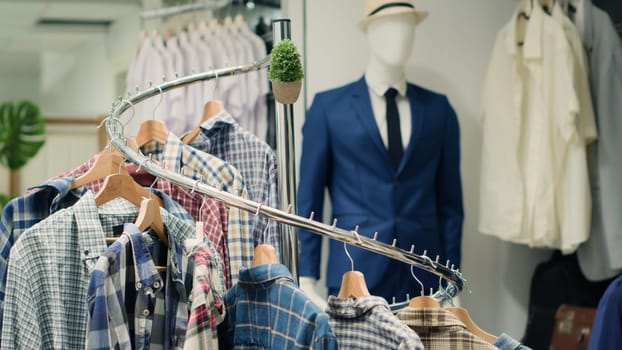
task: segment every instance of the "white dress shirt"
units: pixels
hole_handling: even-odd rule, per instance
[[[369,88],[369,92],[373,113],[378,126],[381,137],[386,148],[388,148],[388,131],[386,115],[386,100],[384,96],[385,92],[390,88],[394,88],[399,92],[396,97],[396,101],[400,119],[400,127],[402,142],[405,151],[407,147],[411,133],[412,125],[411,110],[409,101],[406,95],[407,84],[405,79],[390,85],[382,81],[375,81],[372,74],[366,74],[365,78]]]
[[[576,88],[584,82],[576,81],[574,56],[562,26],[544,12],[540,6],[530,7],[530,0],[522,0],[511,21],[499,33],[494,47],[485,85],[482,120],[483,134],[479,231],[506,240],[531,246],[560,249],[565,253],[572,252],[588,238],[591,212],[591,198],[588,180],[585,144],[597,137],[593,113],[581,113],[578,91],[587,91],[586,87]],[[517,16],[520,11],[531,12],[528,22]],[[525,42],[521,48],[518,43]]]

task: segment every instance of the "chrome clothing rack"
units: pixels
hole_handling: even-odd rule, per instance
[[[331,226],[314,220],[314,212],[307,218],[293,214],[294,204],[289,200],[295,200],[291,192],[296,178],[290,178],[289,171],[280,171],[279,175],[289,177],[280,180],[281,192],[290,190],[285,197],[281,197],[283,209],[274,208],[222,191],[179,173],[164,168],[151,159],[130,148],[123,139],[124,125],[120,118],[122,114],[144,100],[174,89],[198,82],[246,73],[265,68],[269,65],[269,55],[259,61],[243,65],[219,69],[187,76],[153,86],[126,99],[120,99],[113,107],[111,114],[104,121],[110,144],[119,150],[126,158],[153,175],[223,202],[227,205],[247,211],[295,228],[300,228],[403,262],[434,274],[451,284],[434,295],[441,299],[452,299],[463,289],[465,281],[460,271],[448,260],[443,264],[438,256],[432,259],[425,250],[420,254],[415,253],[415,245],[411,245],[410,250],[407,251],[396,246],[396,239],[390,245],[377,240],[377,233],[371,238],[358,234],[358,226],[349,231],[338,227],[335,219]],[[283,234],[284,249],[289,251],[281,257],[292,257],[291,262],[283,262],[290,270],[297,269],[297,238],[286,230],[282,230]],[[278,136],[286,138],[278,144],[293,143],[293,126],[292,110],[286,106],[277,106],[283,109],[284,121],[287,125]],[[293,153],[285,155],[287,167],[292,167]],[[279,168],[284,165],[279,157]],[[283,29],[287,32],[285,36],[289,35],[289,29]],[[277,25],[281,26],[282,22],[277,21]]]

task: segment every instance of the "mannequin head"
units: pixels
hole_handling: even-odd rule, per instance
[[[380,17],[369,22],[367,26],[367,36],[371,55],[373,59],[384,65],[392,67],[400,67],[405,65],[413,51],[415,33],[416,21],[415,17],[407,13],[403,13],[390,16]]]

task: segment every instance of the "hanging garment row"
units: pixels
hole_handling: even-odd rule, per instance
[[[619,136],[622,132],[616,120],[622,111],[622,102],[618,97],[622,91],[622,43],[609,16],[588,0],[576,1],[521,0],[511,21],[499,32],[492,54],[485,87],[482,119],[483,135],[479,231],[505,240],[531,246],[557,249],[567,254],[577,251],[582,270],[590,280],[602,280],[613,277],[622,270],[622,259],[618,253],[622,243],[617,237],[622,225],[620,211],[622,196],[618,183],[622,173],[622,159],[613,151],[622,148]]]
[[[419,348],[425,344],[429,348],[443,347],[448,343],[478,349],[497,348],[490,343],[505,349],[516,349],[520,344],[505,334],[497,338],[479,329],[470,318],[466,310],[458,308],[442,309],[436,299],[426,296],[416,297],[409,302],[408,307],[402,311],[403,323],[391,313],[391,309],[384,299],[370,296],[365,285],[364,276],[354,271],[346,273],[339,296],[331,296],[330,303],[334,310],[326,309],[329,316],[329,326],[333,327],[335,335],[327,334],[323,314],[316,314],[317,308],[307,308],[308,298],[303,296],[299,289],[293,296],[288,293],[294,285],[290,275],[279,265],[254,266],[240,273],[240,281],[225,297],[228,313],[226,320],[219,328],[228,335],[220,341],[228,342],[224,349],[242,345],[260,345],[266,348],[280,347],[297,348],[294,344],[308,344],[309,337],[314,334],[314,348],[335,346],[335,339],[342,348],[360,347],[373,348],[390,343],[396,347]],[[166,176],[166,169],[157,169],[157,165],[136,158],[129,154],[122,143],[115,143],[132,161],[145,166],[152,174]],[[300,332],[293,334],[291,329],[284,329],[280,324],[302,321],[301,317],[310,313],[314,315],[312,328],[306,321]],[[417,322],[419,312],[428,312],[439,321],[422,323]],[[197,190],[202,190],[202,184],[182,183],[177,176],[176,181]],[[267,300],[284,301],[275,311]],[[133,99],[134,103],[150,95],[145,93]],[[258,205],[256,213],[269,209]],[[415,328],[424,334],[420,340]],[[376,317],[367,318],[371,309]],[[351,233],[361,240],[355,230]],[[270,317],[256,317],[256,315],[270,315]],[[120,114],[119,108],[113,115]],[[364,331],[374,329],[369,334]],[[313,331],[313,327],[322,327]],[[408,311],[415,314],[409,316]]]
[[[126,82],[126,91],[132,94],[150,85],[155,85],[178,76],[183,76],[258,60],[266,56],[266,43],[250,29],[243,16],[239,15],[234,18],[228,16],[222,21],[214,19],[208,22],[190,23],[162,34],[157,31],[142,33],[136,55],[128,71]],[[168,127],[173,133],[180,135],[194,128],[200,119],[205,101],[210,100],[219,101],[244,128],[265,142],[268,128],[268,109],[265,96],[270,92],[265,69],[236,76],[225,77],[185,87],[167,94],[156,112],[155,117],[159,120],[165,121]],[[136,115],[140,117],[130,121],[126,128],[127,135],[135,135],[143,118],[148,118],[158,103],[154,100],[137,105]]]

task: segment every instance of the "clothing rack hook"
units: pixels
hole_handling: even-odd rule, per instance
[[[337,223],[337,219],[335,218],[333,221],[332,227],[333,229],[336,228]]]
[[[379,234],[376,230],[376,232],[374,232],[373,240],[376,241],[378,237],[378,233]]]
[[[416,245],[412,244],[411,247],[410,251],[408,252],[412,254],[413,252],[414,254],[415,246]]]
[[[392,247],[396,247],[397,241],[397,240],[398,239],[394,238],[392,243]]]
[[[410,268],[412,277],[416,280],[421,287],[421,296],[425,295],[424,294],[424,286],[422,282],[418,279],[414,271],[414,267],[412,264]]]
[[[203,176],[201,175],[200,174],[199,179],[197,179],[191,191],[191,193],[194,193],[196,190],[196,188],[201,181]]]
[[[266,240],[266,236],[268,229],[270,225],[270,218],[268,218],[264,229],[262,233],[261,240],[260,242],[265,244]]]
[[[163,92],[161,86],[158,86],[158,89],[160,93],[160,98],[158,102],[154,108],[153,110],[152,119],[154,120],[156,119],[155,115],[156,111],[162,102],[163,100]],[[151,82],[149,82],[150,84],[151,86]]]
[[[290,203],[287,208],[286,212],[289,213],[291,213],[292,207],[293,209],[293,204]]]
[[[309,218],[309,221],[313,221],[315,213],[312,211]]]
[[[259,214],[263,205],[265,204],[263,203],[259,203],[259,205],[257,207],[255,214],[255,216],[259,216]]]
[[[128,120],[125,124],[122,124],[122,127],[121,134],[124,134],[124,129],[135,116],[135,107],[133,103],[128,99],[126,99],[121,102],[124,102],[130,105],[131,107],[132,112]]]

